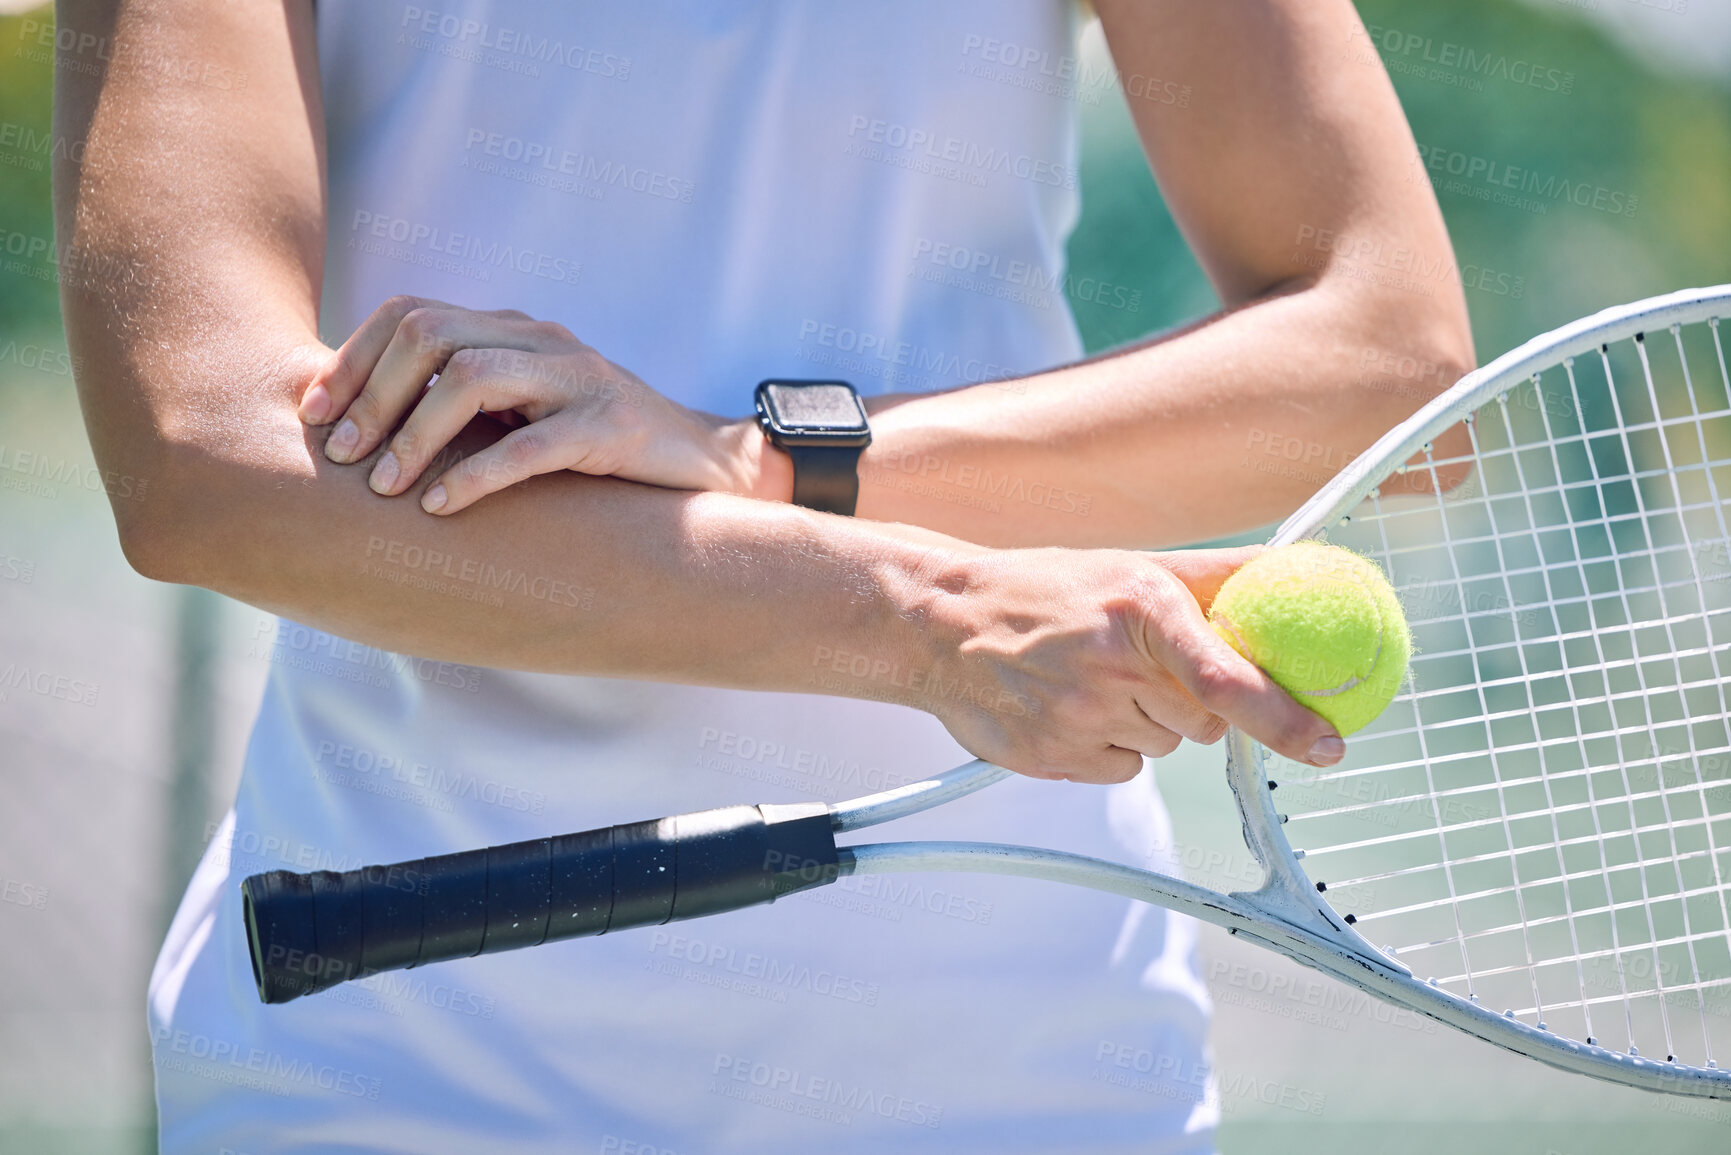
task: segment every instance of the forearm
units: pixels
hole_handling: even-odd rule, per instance
[[[915,523],[990,545],[1060,544],[1072,546],[1158,547],[1200,541],[1266,524],[1289,513],[1350,459],[1470,366],[1425,310],[1325,278],[1293,292],[1267,298],[1155,342],[1031,377],[933,395],[882,399],[872,406],[873,443],[862,459],[859,515]]]
[[[499,667],[644,678],[756,689],[820,689],[826,658],[845,651],[909,669],[929,665],[928,641],[912,626],[924,594],[925,566],[940,571],[950,555],[837,519],[721,495],[696,495],[568,474],[534,480],[499,496],[490,508],[447,519],[429,518],[411,503],[386,501],[369,492],[357,471],[313,463],[311,487],[273,490],[274,474],[246,471],[236,506],[267,517],[273,541],[253,565],[238,555],[197,576],[200,583],[381,647]],[[898,701],[894,684],[885,680],[880,695]]]
[[[321,347],[273,348],[256,329],[229,355],[207,348],[189,361],[206,380],[197,392],[223,399],[219,428],[187,440],[159,432],[147,457],[111,449],[102,458],[149,482],[147,499],[132,514],[128,548],[136,566],[152,577],[202,586],[378,648],[477,665],[760,689],[833,691],[922,705],[906,679],[830,679],[836,655],[860,655],[903,671],[930,667],[938,638],[917,628],[922,601],[943,573],[974,550],[936,535],[881,527],[725,495],[686,493],[563,472],[515,485],[477,509],[445,519],[427,516],[415,501],[382,499],[367,487],[365,471],[332,464],[321,451],[327,430],[307,429],[292,409]],[[87,379],[114,381],[134,371],[99,342],[79,344]],[[478,422],[452,450],[471,451],[493,435]],[[173,333],[153,330],[157,342],[175,344]]]

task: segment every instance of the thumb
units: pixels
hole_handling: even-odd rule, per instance
[[[1343,758],[1346,745],[1331,724],[1299,703],[1221,637],[1203,615],[1200,601],[1168,585],[1169,594],[1147,610],[1142,630],[1147,653],[1166,670],[1206,709],[1284,756],[1310,765],[1328,766]],[[1195,551],[1210,554],[1238,554],[1242,551]],[[1213,561],[1202,558],[1202,573]]]

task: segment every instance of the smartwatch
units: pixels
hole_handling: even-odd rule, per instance
[[[773,379],[760,382],[755,393],[759,424],[768,440],[791,456],[794,471],[793,502],[803,507],[850,516],[855,512],[859,490],[858,459],[871,440],[866,414],[856,389],[847,382]]]

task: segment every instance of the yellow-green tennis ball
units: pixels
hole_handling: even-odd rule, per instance
[[[1235,572],[1222,586],[1211,607],[1209,619],[1224,639],[1303,705],[1330,721],[1343,737],[1374,721],[1400,690],[1411,653],[1411,634],[1397,598],[1379,566],[1347,550],[1315,542],[1302,542],[1265,551]]]

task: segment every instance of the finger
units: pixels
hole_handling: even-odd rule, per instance
[[[963,747],[976,756],[1030,778],[1053,781],[1060,780],[1094,783],[1120,783],[1134,778],[1141,770],[1143,753],[1133,748],[1103,744],[1091,747],[1078,747],[1049,737],[1030,741],[1019,740],[983,712],[970,712],[958,718],[945,719],[944,724]]]
[[[1180,734],[1154,720],[1140,710],[1135,710],[1133,716],[1122,730],[1112,735],[1112,746],[1132,750],[1148,758],[1158,759],[1170,755],[1181,745],[1183,738]]]
[[[446,306],[411,309],[402,318],[361,389],[348,406],[326,445],[326,456],[340,463],[354,462],[372,452],[420,396],[428,382],[443,369],[451,356],[462,348],[526,352],[552,352],[565,331],[559,327],[516,317]]]
[[[1205,708],[1182,686],[1162,670],[1157,682],[1134,695],[1134,703],[1141,715],[1154,724],[1182,738],[1205,745],[1219,741],[1229,727],[1226,721]],[[1165,755],[1150,754],[1151,758]]]
[[[1193,600],[1186,606],[1168,583],[1150,594],[1157,603],[1144,621],[1144,640],[1151,655],[1203,708],[1238,727],[1282,755],[1314,766],[1332,765],[1344,757],[1344,742],[1330,724],[1298,703],[1262,672],[1225,642],[1206,621]]]
[[[1142,771],[1143,755],[1140,750],[1114,745],[1102,748],[1098,753],[1083,758],[1066,760],[1066,765],[1058,770],[1058,777],[1075,782],[1100,785],[1118,784],[1132,780]]]
[[[1176,551],[1154,555],[1154,560],[1182,580],[1206,615],[1221,586],[1235,571],[1268,548],[1260,545],[1230,548]]]
[[[459,350],[449,358],[442,373],[422,395],[372,471],[368,484],[377,492],[388,497],[403,492],[416,482],[439,454],[480,412],[502,412],[538,399],[545,390],[532,372],[495,372],[497,358],[486,356],[498,350]],[[532,355],[510,350],[508,357],[527,359]]]
[[[523,426],[443,473],[423,495],[420,503],[426,512],[447,515],[458,512],[483,497],[533,476],[565,469],[573,452],[565,440],[552,435],[545,422]]]
[[[399,294],[388,299],[370,314],[342,345],[330,363],[314,376],[297,410],[302,421],[313,426],[326,424],[342,415],[359,392],[405,316],[417,308],[450,308],[443,301]]]

